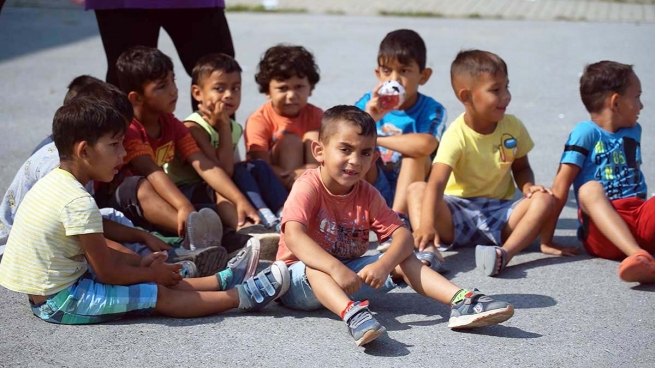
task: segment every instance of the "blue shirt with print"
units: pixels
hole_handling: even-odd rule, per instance
[[[615,134],[602,129],[592,121],[583,121],[576,126],[569,136],[560,162],[578,166],[581,170],[574,180],[574,190],[577,201],[579,188],[584,184],[593,180],[600,182],[603,186],[607,197],[611,200],[633,197],[646,198],[647,188],[644,176],[640,169],[642,163],[640,142],[642,129],[639,124],[633,127],[619,129]]]
[[[377,132],[378,136],[387,136],[414,133],[425,133],[433,135],[439,140],[445,130],[446,110],[441,104],[430,97],[418,93],[418,98],[416,103],[410,108],[406,110],[394,110],[385,115],[381,120],[377,122]],[[385,163],[396,163],[402,158],[400,153],[382,147],[378,147],[381,160]],[[363,110],[371,97],[371,93],[366,93],[356,104],[357,107]]]

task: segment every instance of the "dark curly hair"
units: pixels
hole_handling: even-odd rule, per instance
[[[262,57],[258,66],[258,71],[254,78],[259,87],[260,93],[268,93],[271,80],[285,80],[295,76],[299,78],[307,77],[309,83],[312,89],[320,81],[319,69],[315,62],[312,54],[303,47],[285,44],[280,44],[268,49]]]

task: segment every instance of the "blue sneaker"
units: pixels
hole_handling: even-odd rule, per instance
[[[368,301],[361,302],[357,301],[347,311],[343,319],[347,323],[350,334],[355,340],[357,346],[362,346],[374,340],[387,331],[372,315],[368,307]]]
[[[476,288],[466,294],[465,299],[455,304],[451,305],[451,315],[449,321],[448,327],[452,329],[465,329],[488,326],[504,322],[513,316],[514,310],[513,306],[509,303],[502,301],[497,301],[481,293]]]
[[[228,261],[227,265],[227,269],[231,270],[231,277],[225,286],[225,290],[229,290],[235,287],[254,275],[258,265],[260,250],[260,243],[258,239],[254,238],[250,238],[245,247],[241,249],[238,254]]]
[[[290,286],[290,277],[288,269],[285,263],[281,261],[276,261],[269,267],[237,286],[239,297],[239,309],[246,311],[258,311],[274,300],[286,293]]]
[[[179,264],[182,265],[182,269],[179,271],[183,278],[194,278],[198,277],[198,271],[196,266],[192,261],[184,260],[186,261],[175,262],[175,264]]]

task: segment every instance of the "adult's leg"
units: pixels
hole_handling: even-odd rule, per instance
[[[118,86],[115,65],[118,58],[121,54],[132,47],[137,46],[157,47],[157,43],[159,35],[160,21],[154,13],[146,9],[111,9],[109,10],[95,10],[96,17],[100,34],[105,52],[107,61],[107,68],[106,81],[111,84]]]

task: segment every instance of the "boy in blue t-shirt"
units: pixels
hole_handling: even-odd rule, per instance
[[[588,253],[601,258],[623,260],[619,267],[619,277],[627,282],[655,283],[655,260],[651,254],[655,252],[655,199],[646,200],[647,188],[641,169],[641,127],[637,120],[643,105],[640,100],[641,86],[639,79],[634,72],[632,66],[610,61],[603,61],[587,66],[580,80],[580,92],[582,100],[591,118],[578,124],[571,133],[565,146],[559,169],[551,189],[557,199],[558,207],[544,227],[541,236],[541,250],[546,253],[571,255],[571,249],[553,243],[553,236],[558,217],[566,201],[569,188],[573,183],[581,224],[577,235]]]
[[[431,165],[431,160],[439,144],[439,140],[445,129],[446,110],[439,102],[418,92],[419,86],[427,83],[433,71],[426,67],[426,46],[419,34],[412,30],[402,29],[388,33],[381,43],[378,54],[378,65],[374,72],[380,84],[371,92],[363,96],[355,105],[361,109],[366,111],[376,120],[378,137],[377,141],[380,158],[367,174],[366,180],[373,184],[382,194],[386,202],[402,219],[408,225],[407,189],[411,183],[425,180],[429,173]],[[398,81],[404,88],[406,92],[404,103],[392,110],[386,109],[379,104],[378,90],[382,83],[390,80]],[[380,247],[380,251],[387,250],[389,243]]]

